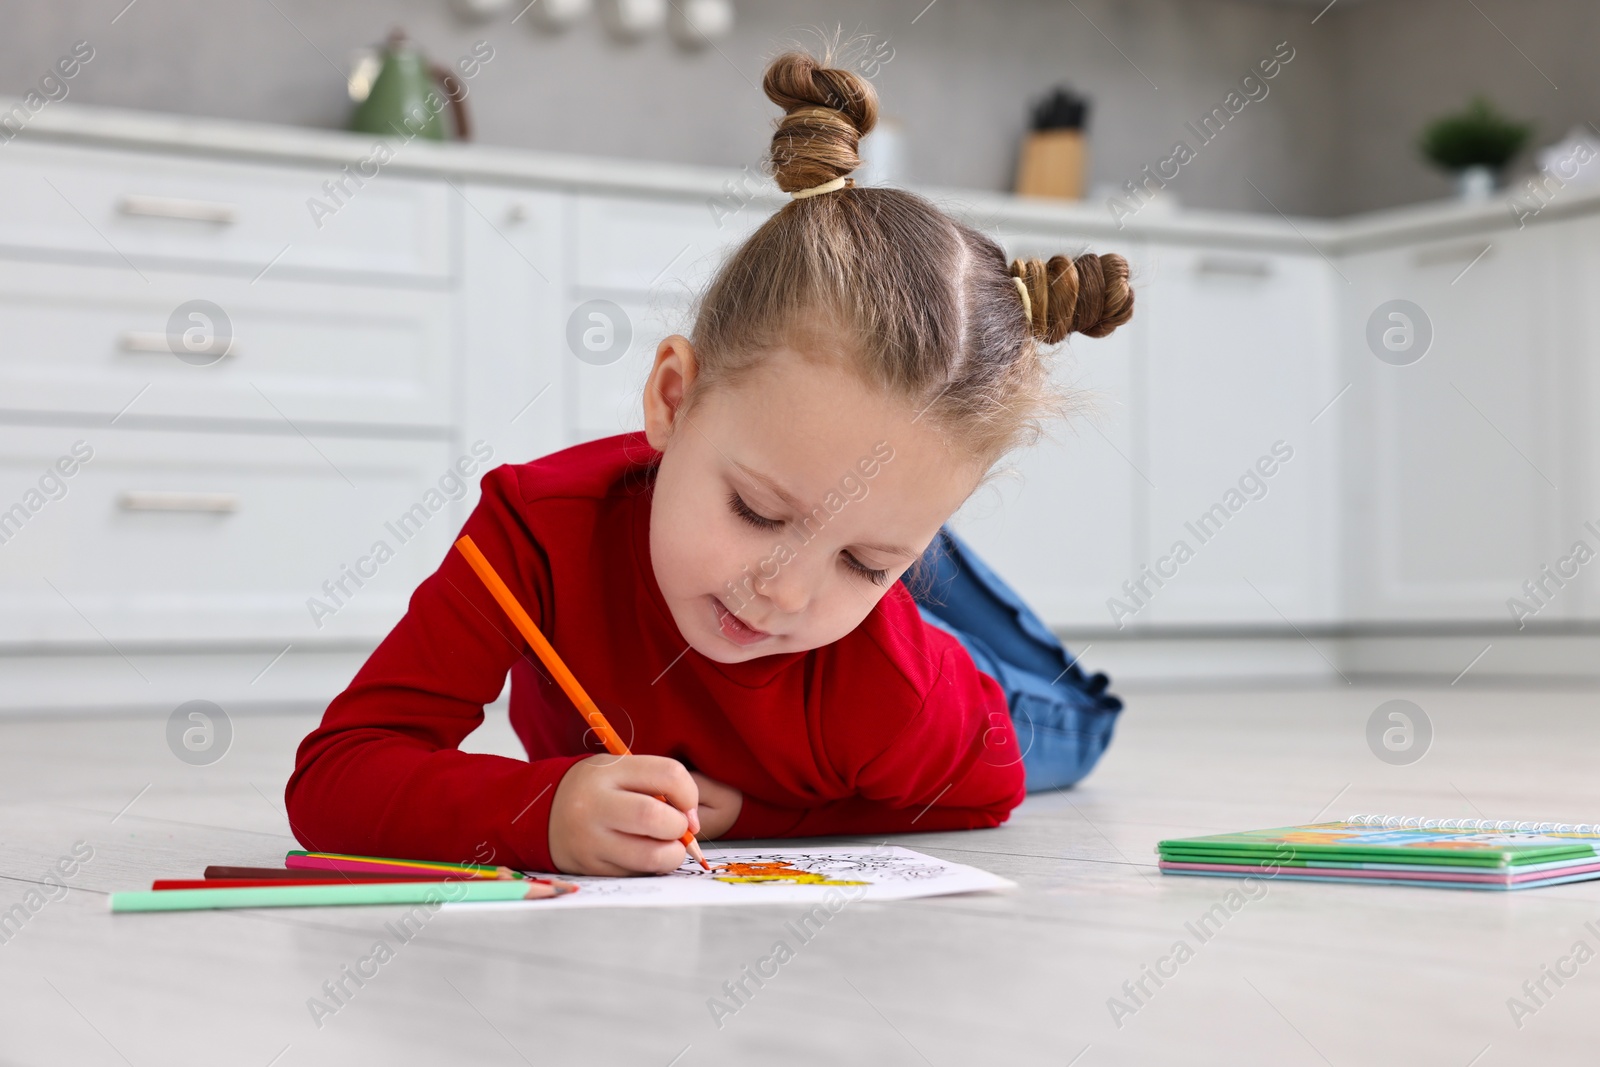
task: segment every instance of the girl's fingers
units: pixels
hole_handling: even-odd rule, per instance
[[[608,859],[597,857],[584,865],[583,874],[612,877],[629,876],[640,872],[625,868]]]
[[[610,834],[606,852],[608,859],[624,868],[627,874],[664,874],[678,869],[687,857],[686,848],[676,840],[663,841],[652,838],[618,834]]]
[[[611,781],[619,788],[649,796],[658,795],[665,797],[667,803],[682,813],[697,806],[699,797],[698,786],[688,770],[678,761],[669,757],[649,756],[630,756],[618,762],[613,771]],[[676,837],[684,832],[680,829]]]
[[[645,793],[619,790],[612,795],[607,812],[606,825],[620,833],[663,841],[675,841],[682,837],[690,823],[685,813]]]

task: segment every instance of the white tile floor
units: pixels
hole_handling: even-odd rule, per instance
[[[1020,882],[1017,893],[847,907],[719,1028],[707,1002],[782,936],[791,908],[437,915],[334,1014],[315,1022],[306,1001],[369,951],[396,909],[337,909],[111,916],[104,893],[198,872],[208,863],[277,864],[291,841],[280,794],[308,715],[236,716],[232,750],[212,767],[185,766],[166,749],[164,720],[93,717],[0,721],[0,912],[11,907],[79,839],[95,849],[63,899],[45,905],[0,947],[0,1064],[277,1065],[396,1063],[800,1064],[1302,1065],[1562,1065],[1594,1062],[1600,962],[1588,961],[1534,1003],[1520,988],[1583,942],[1600,952],[1600,881],[1503,895],[1392,887],[1270,883],[1203,944],[1184,925],[1224,898],[1233,881],[1159,876],[1151,849],[1158,838],[1276,825],[1357,811],[1600,821],[1600,696],[1593,691],[1340,688],[1336,690],[1125,694],[1130,705],[1102,767],[1077,791],[1032,797],[1002,829],[906,836],[902,844],[995,870]],[[1412,766],[1387,766],[1366,748],[1364,723],[1390,697],[1411,698],[1433,719],[1432,751]],[[1118,1026],[1107,1003],[1182,938],[1194,953]],[[472,747],[506,751],[510,733],[496,723]],[[1517,995],[1534,1011],[1514,1020],[1507,999]]]

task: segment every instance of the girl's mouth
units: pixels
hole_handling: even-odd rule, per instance
[[[740,620],[724,606],[718,597],[710,595],[718,627],[723,636],[742,647],[750,645],[772,636],[768,633],[749,626]]]

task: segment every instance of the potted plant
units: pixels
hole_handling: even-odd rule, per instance
[[[1459,195],[1464,199],[1486,199],[1497,186],[1506,166],[1523,148],[1533,132],[1533,124],[1517,122],[1501,114],[1482,96],[1475,96],[1463,111],[1441,117],[1425,127],[1419,140],[1419,148],[1426,159],[1455,176]]]

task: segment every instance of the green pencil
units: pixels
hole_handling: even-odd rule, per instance
[[[259,887],[116,892],[110,895],[111,912],[137,912],[211,909],[391,904],[430,904],[465,901],[497,901],[544,898],[574,891],[571,883],[548,883],[514,879],[492,880],[478,879],[469,881],[398,883],[368,883],[278,887]]]

